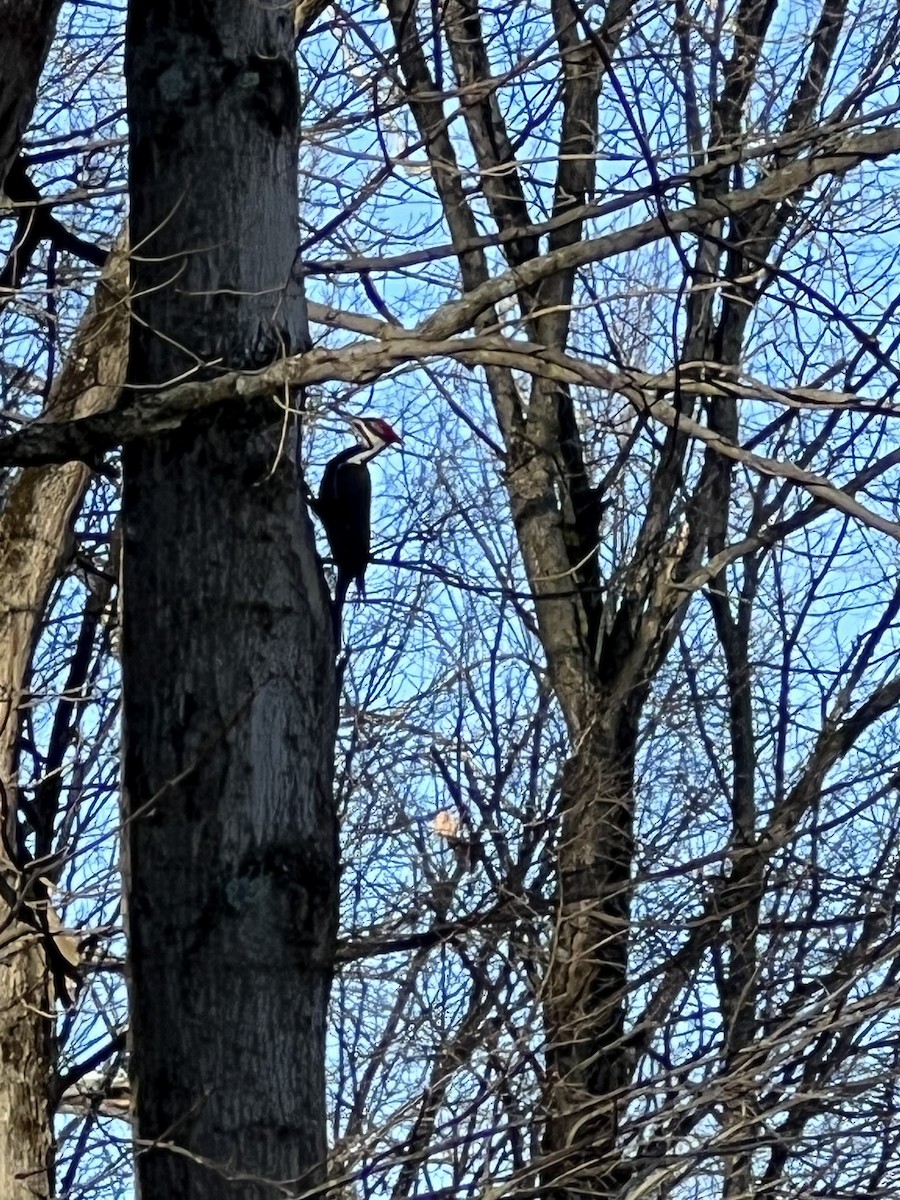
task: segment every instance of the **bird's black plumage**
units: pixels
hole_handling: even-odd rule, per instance
[[[371,479],[366,463],[351,460],[359,457],[359,448],[355,446],[342,452],[327,464],[322,480],[318,502],[318,513],[324,526],[338,573],[337,591],[343,600],[350,582],[355,581],[360,592],[364,596],[364,574],[369,560],[370,546]]]
[[[351,423],[360,443],[342,451],[327,463],[322,479],[318,499],[311,505],[324,525],[337,571],[333,616],[335,640],[340,643],[341,614],[350,583],[355,582],[360,595],[365,596],[364,577],[370,554],[370,537],[371,483],[367,463],[388,445],[400,442],[400,438],[387,423],[378,418],[358,418]]]

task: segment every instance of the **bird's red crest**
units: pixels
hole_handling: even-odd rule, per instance
[[[401,436],[397,433],[387,421],[377,417],[365,417],[361,419],[370,430],[371,430],[383,441],[388,444],[400,444],[402,440]]]

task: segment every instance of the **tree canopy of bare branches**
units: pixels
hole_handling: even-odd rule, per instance
[[[110,1148],[134,1138],[145,1195],[292,1195],[320,1188],[359,1198],[463,1196],[804,1198],[897,1192],[900,1067],[898,494],[898,13],[886,0],[652,0],[309,4],[264,8],[219,0],[203,18],[161,1],[93,23],[65,3],[39,88],[57,5],[20,56],[27,79],[0,87],[0,150],[10,171],[0,323],[3,643],[3,934],[26,973],[8,994],[46,1014],[58,983],[76,1002],[68,1017],[30,1021],[35,1056],[17,1075],[38,1172],[49,1170],[53,1106],[72,1114],[59,1143],[58,1195],[112,1195],[127,1168]],[[347,435],[342,416],[378,412],[403,430],[405,453],[377,464],[373,583],[347,618],[334,783],[343,867],[331,859],[332,643],[303,494]],[[120,650],[125,706],[125,837],[131,857],[132,1093],[123,1082],[122,927],[109,848],[120,834],[113,781]],[[130,384],[121,395],[124,300],[115,243],[126,189],[130,202]],[[266,1057],[285,1038],[280,1061],[320,1063],[268,1086]],[[12,1154],[10,1196],[40,1195]],[[60,959],[60,920],[81,945],[75,966]],[[123,514],[124,580],[111,530]],[[324,996],[334,970],[323,1075]],[[25,1043],[0,1022],[0,1050]],[[123,640],[112,633],[121,583]]]

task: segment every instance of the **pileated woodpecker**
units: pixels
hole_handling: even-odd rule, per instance
[[[375,417],[359,417],[350,422],[359,443],[342,451],[329,461],[323,474],[318,499],[310,504],[323,523],[337,570],[337,578],[333,610],[333,625],[336,643],[340,645],[341,614],[350,582],[355,581],[360,595],[365,596],[364,576],[370,553],[370,519],[371,485],[367,463],[388,446],[401,443],[402,439],[385,420]]]

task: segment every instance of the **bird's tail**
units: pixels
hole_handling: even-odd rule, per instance
[[[350,583],[354,581],[354,576],[339,570],[335,590],[335,595],[332,607],[332,618],[334,639],[337,649],[341,648],[341,636],[342,614]],[[363,573],[355,576],[355,581],[359,597],[364,599],[366,594]]]

